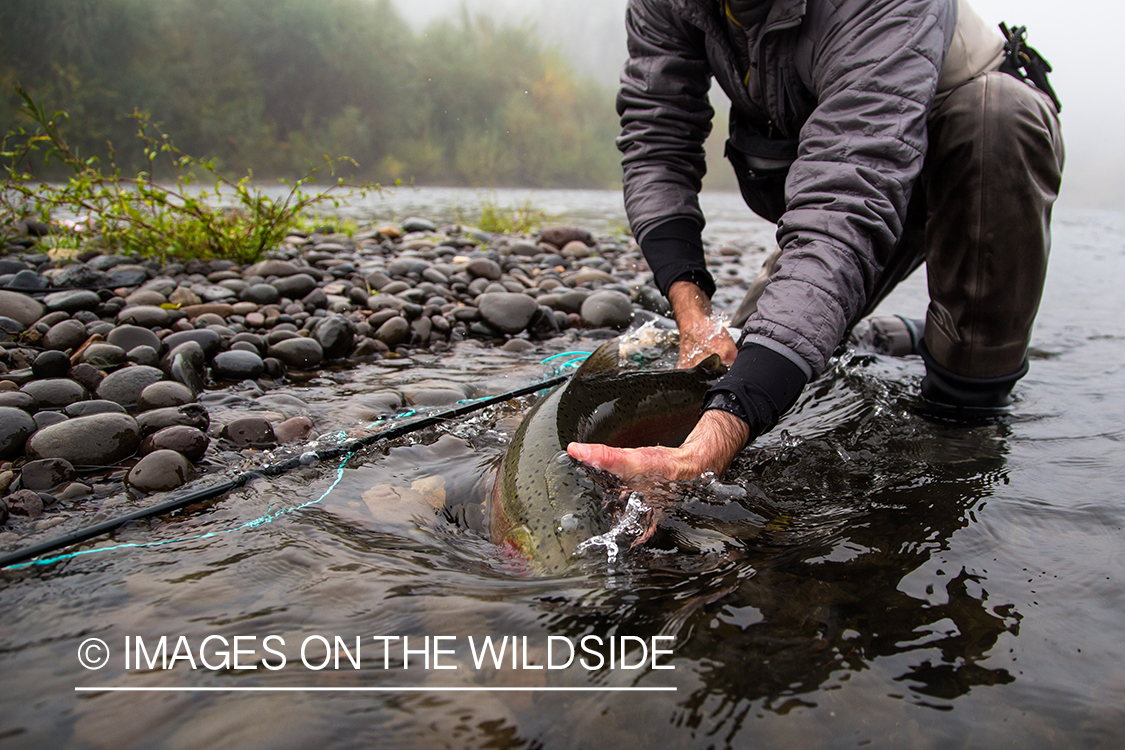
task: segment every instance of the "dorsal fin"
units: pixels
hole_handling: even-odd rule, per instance
[[[597,376],[598,377],[620,373],[620,366],[618,348],[619,341],[615,338],[605,343],[587,357],[575,374],[574,379],[579,380]]]

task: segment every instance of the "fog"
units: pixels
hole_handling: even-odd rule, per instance
[[[1056,70],[1050,78],[1063,104],[1062,120],[1067,150],[1067,164],[1060,203],[1125,209],[1125,145],[1122,118],[1125,113],[1115,62],[1122,45],[1118,31],[1125,26],[1125,4],[1079,0],[1061,3],[1056,0],[971,0],[974,7],[987,22],[1028,26],[1028,42],[1045,56]],[[483,12],[502,19],[525,21],[534,27],[548,45],[557,47],[579,70],[611,88],[625,56],[623,20],[624,0],[395,0],[399,11],[416,29],[441,16]],[[726,106],[721,96],[713,96],[717,110]],[[714,160],[713,170],[722,169]]]

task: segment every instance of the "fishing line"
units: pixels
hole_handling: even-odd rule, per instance
[[[384,440],[393,439],[502,402],[561,384],[571,376],[568,372],[498,395],[459,402],[453,407],[404,424],[399,424],[369,435],[348,440],[330,448],[305,453],[257,470],[245,471],[227,481],[179,495],[163,503],[84,528],[63,536],[0,555],[0,569],[13,569],[47,564],[81,555],[132,547],[141,547],[200,539],[258,526],[322,500],[336,487],[342,478],[345,465],[359,450]],[[337,468],[337,478],[321,497],[303,504],[272,513],[223,531],[157,542],[127,543],[106,547],[100,547],[45,559],[34,559],[50,553],[111,532],[131,522],[170,513],[192,504],[216,498],[242,486],[255,479],[267,476],[277,476],[300,466],[308,466],[342,456],[343,460]],[[545,359],[543,364],[564,355],[585,358],[589,352],[567,352]],[[409,418],[417,412],[412,410],[397,416],[393,419]],[[566,369],[578,360],[572,358],[557,369]],[[375,427],[380,422],[372,422],[367,428]]]

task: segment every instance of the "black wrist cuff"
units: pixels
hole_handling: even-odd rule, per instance
[[[734,363],[726,375],[707,393],[702,410],[720,409],[740,418],[750,426],[749,442],[772,428],[778,421],[796,402],[808,379],[800,367],[782,354],[759,344],[750,343],[742,346]]]
[[[654,281],[659,290],[667,297],[672,284],[677,281],[688,281],[700,287],[709,298],[715,293],[715,282],[706,267],[700,227],[694,220],[684,217],[667,220],[645,233],[640,243],[642,251],[654,275]]]

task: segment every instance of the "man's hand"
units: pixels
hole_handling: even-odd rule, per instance
[[[718,353],[725,365],[731,365],[737,355],[737,348],[726,328],[712,320],[712,311],[710,300],[698,286],[688,281],[676,281],[669,289],[669,297],[679,329],[680,341],[680,353],[678,367],[684,369],[692,367],[713,353]]]
[[[630,449],[616,448],[598,444],[569,443],[567,453],[574,459],[616,475],[627,481],[642,478],[659,477],[669,480],[693,479],[708,470],[722,475],[737,453],[745,446],[749,436],[749,426],[741,419],[719,409],[712,409],[705,412],[692,432],[679,448],[655,446]]]

